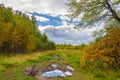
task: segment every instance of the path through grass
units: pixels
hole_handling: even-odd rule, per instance
[[[35,80],[34,78],[27,76],[23,75],[23,73],[25,69],[26,66],[31,66],[35,65],[40,67],[41,68],[42,68],[47,65],[53,63],[57,63],[61,65],[63,64],[67,64],[71,66],[75,69],[75,73],[74,76],[70,77],[60,78],[59,77],[52,79],[55,80],[120,80],[120,71],[115,71],[109,70],[108,73],[105,72],[98,69],[90,70],[92,69],[82,69],[80,65],[80,60],[83,54],[81,51],[77,50],[58,50],[54,51],[50,51],[40,52],[28,54],[20,54],[8,56],[2,56],[1,54],[0,59],[0,80]]]

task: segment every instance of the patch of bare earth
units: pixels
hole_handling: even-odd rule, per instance
[[[45,72],[55,70],[53,67],[50,66],[54,63],[49,63],[47,64],[42,67],[35,66],[29,67],[25,67],[24,75],[29,76],[36,78],[36,80],[54,80],[54,78],[52,77],[48,77],[40,76]],[[67,64],[57,64],[58,66],[56,69],[60,70],[64,72],[68,70],[66,68]],[[70,72],[74,74],[73,70],[72,72],[71,70]],[[59,77],[59,76],[58,75],[58,77]]]

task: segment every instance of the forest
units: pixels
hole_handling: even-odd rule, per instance
[[[45,34],[41,34],[36,25],[34,20],[36,19],[32,16],[32,20],[30,20],[28,16],[17,10],[18,11],[13,11],[12,8],[6,8],[2,3],[0,6],[0,52],[3,53],[21,53],[37,51],[44,50],[49,50],[53,49],[54,51],[55,47],[55,43],[49,40]]]

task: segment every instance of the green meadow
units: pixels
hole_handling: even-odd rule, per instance
[[[106,70],[102,70],[98,68],[90,68],[84,67],[86,68],[81,67],[80,63],[81,57],[82,57],[84,53],[78,50],[55,50],[51,51],[39,52],[27,54],[19,54],[15,55],[13,54],[8,56],[2,55],[0,57],[0,80],[38,80],[34,78],[29,76],[26,76],[23,74],[25,70],[25,67],[30,66],[28,67],[35,65],[41,68],[48,64],[55,63],[62,64],[60,65],[64,64],[68,64],[74,68],[75,70],[75,72],[73,76],[69,77],[56,77],[51,79],[56,80],[120,80],[120,69],[114,70],[109,70],[111,69]],[[57,56],[57,58],[53,58],[56,56]]]

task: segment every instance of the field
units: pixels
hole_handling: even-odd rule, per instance
[[[63,77],[65,78],[60,77],[52,78],[52,80],[120,80],[120,69],[114,70],[109,69],[107,70],[101,70],[97,68],[95,69],[86,68],[82,68],[80,64],[81,57],[82,57],[84,53],[78,50],[54,50],[52,51],[38,52],[34,53],[24,54],[19,54],[15,55],[13,54],[8,56],[2,55],[0,57],[0,80],[35,80],[35,78],[28,76],[26,76],[23,74],[25,70],[25,67],[30,67],[34,65],[35,65],[41,68],[47,65],[52,63],[56,63],[61,65],[63,64],[67,64],[71,66],[75,69],[75,72],[73,76],[71,77]],[[39,78],[36,79],[40,80]]]

